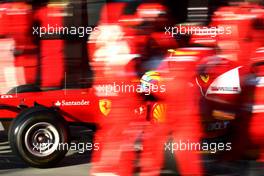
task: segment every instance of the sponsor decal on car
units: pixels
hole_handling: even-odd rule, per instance
[[[100,100],[99,101],[99,108],[101,112],[104,116],[106,116],[110,113],[111,107],[112,104],[110,100],[106,99],[102,99]]]
[[[205,75],[200,75],[201,80],[205,83],[207,83],[209,80],[209,75],[207,74]]]
[[[60,106],[83,106],[90,105],[90,101],[85,100],[77,101],[69,101],[63,100],[59,101],[60,100],[56,101],[54,105],[59,107]]]
[[[166,118],[166,105],[164,104],[158,103],[154,105],[153,112],[153,120],[156,122],[164,122]]]
[[[230,125],[231,122],[229,121],[218,121],[216,122],[211,123],[207,124],[206,125],[206,131],[210,132],[211,131],[223,130],[227,129]]]
[[[233,69],[226,72],[215,79],[211,84],[208,89],[206,93],[206,95],[213,94],[239,94],[241,91],[240,81],[239,74],[239,68],[241,67],[237,67]]]
[[[219,110],[213,110],[212,115],[215,119],[222,120],[234,120],[235,118],[235,113],[221,111]]]
[[[11,95],[1,95],[0,98],[2,99],[13,98],[13,96]]]
[[[211,91],[228,91],[235,92],[239,91],[239,87],[222,87],[212,86],[211,89]]]

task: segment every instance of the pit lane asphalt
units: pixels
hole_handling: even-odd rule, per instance
[[[40,169],[29,167],[14,154],[12,152],[10,148],[9,144],[3,136],[0,136],[0,175],[3,176],[60,176],[60,175],[67,176],[89,176],[89,170],[92,164],[90,163],[91,153],[88,151],[81,154],[77,152],[70,151],[67,155],[58,165],[53,168],[45,169]],[[203,163],[209,176],[260,176],[264,175],[264,165],[253,161],[222,162],[216,161],[210,158],[203,158]],[[165,154],[166,159],[164,168],[161,175],[166,176],[177,175],[175,167],[175,161],[170,153]],[[83,142],[87,142],[92,141],[92,137],[93,133],[89,130],[85,129],[75,130],[74,141]]]

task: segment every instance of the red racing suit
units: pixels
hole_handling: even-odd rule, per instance
[[[160,175],[160,171],[164,165],[164,152],[168,152],[174,155],[177,165],[179,175],[202,175],[203,173],[200,161],[200,157],[197,149],[190,150],[186,148],[182,150],[179,149],[180,143],[184,143],[185,147],[190,143],[199,143],[201,135],[201,125],[198,106],[198,90],[195,84],[195,63],[191,61],[171,60],[169,58],[162,62],[167,65],[166,69],[159,70],[161,74],[161,84],[166,85],[166,91],[157,95],[159,98],[162,105],[153,113],[158,114],[165,114],[164,120],[160,122],[150,126],[145,131],[143,142],[143,151],[141,157],[141,164],[142,170],[141,175]]]
[[[136,78],[135,65],[130,60],[134,58],[131,38],[128,36],[134,36],[133,32],[120,24],[119,21],[124,3],[108,3],[103,9],[101,19],[98,28],[100,30],[92,32],[88,46],[90,49],[90,56],[95,75],[94,87],[100,100],[100,109],[102,113],[102,116],[98,123],[98,131],[96,131],[94,138],[96,142],[100,144],[100,149],[98,152],[94,152],[92,158],[92,168],[89,175],[95,175],[99,173],[111,173],[117,175],[125,176],[132,175],[134,171],[135,150],[134,145],[137,138],[139,137],[141,129],[137,124],[142,120],[135,111],[142,103],[141,99],[137,94],[136,90],[137,86]],[[106,10],[110,10],[115,7],[117,12],[109,16],[109,22],[104,14]]]
[[[61,37],[64,31],[64,23],[63,23],[65,15],[65,6],[58,4],[59,5],[53,4],[47,4],[49,5],[39,7],[34,13],[34,20],[39,22],[38,30],[40,50],[40,75],[41,87],[46,88],[53,87],[60,87],[63,80],[65,72],[64,67],[64,42]],[[43,32],[41,37],[40,32]],[[68,35],[66,32],[63,34]]]

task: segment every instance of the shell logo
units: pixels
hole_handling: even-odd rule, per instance
[[[166,118],[166,105],[161,103],[156,103],[153,108],[153,114],[152,112],[153,116],[153,121],[156,122],[164,122]]]

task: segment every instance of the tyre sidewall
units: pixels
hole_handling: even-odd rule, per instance
[[[25,135],[28,129],[33,125],[39,122],[45,122],[49,123],[55,127],[58,132],[60,138],[58,143],[69,143],[69,131],[66,124],[65,120],[56,113],[50,110],[43,109],[43,110],[32,109],[28,109],[23,112],[16,118],[11,126],[9,136],[10,143],[13,150],[26,162],[35,167],[51,167],[64,157],[68,150],[56,150],[51,154],[47,156],[40,157],[30,153],[26,147],[25,142]]]

